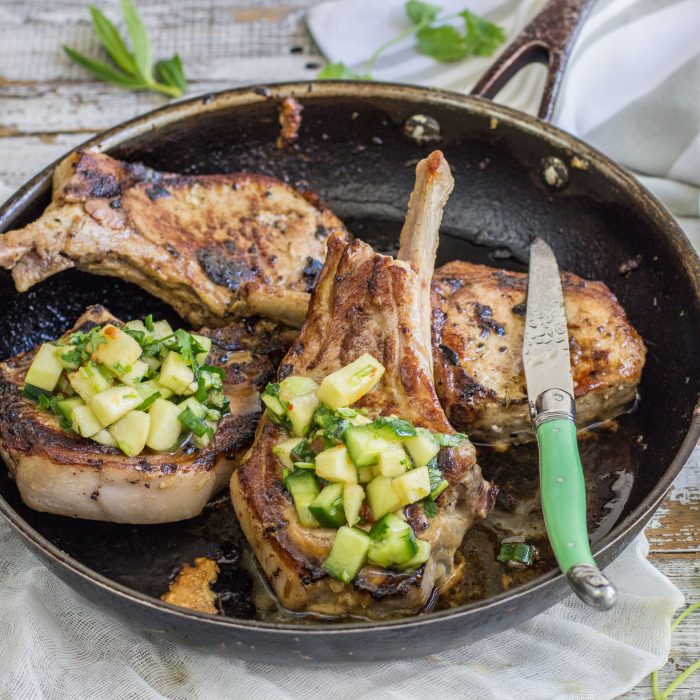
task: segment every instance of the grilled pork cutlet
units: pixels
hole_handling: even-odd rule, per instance
[[[453,433],[434,391],[430,345],[429,282],[432,274],[442,209],[453,185],[448,165],[439,151],[418,164],[416,183],[402,235],[400,260],[381,255],[359,240],[348,243],[340,234],[329,238],[328,254],[303,328],[279,369],[279,379],[298,374],[319,380],[367,352],[381,362],[386,370],[376,387],[357,402],[372,417],[393,414],[436,432]],[[475,451],[469,440],[440,452],[439,464],[449,485],[439,498],[437,515],[429,519],[419,503],[406,507],[406,517],[418,537],[431,543],[431,555],[426,563],[410,573],[397,573],[365,564],[352,584],[344,585],[326,575],[321,566],[331,550],[336,532],[332,529],[303,527],[282,481],[282,469],[271,449],[287,434],[265,415],[259,424],[253,448],[231,479],[231,494],[239,522],[277,596],[287,609],[342,616],[359,615],[372,618],[418,612],[426,605],[434,589],[448,585],[454,572],[454,556],[466,530],[474,521],[486,517],[495,492],[483,478],[475,459]]]
[[[238,321],[225,328],[199,332],[213,339],[209,362],[225,368],[224,393],[231,403],[231,413],[223,418],[215,435],[207,447],[194,451],[186,449],[174,453],[146,451],[135,457],[128,457],[116,448],[105,446],[61,428],[57,417],[22,395],[25,375],[35,355],[35,351],[20,354],[0,364],[0,451],[14,478],[25,503],[36,510],[74,517],[134,524],[171,522],[197,516],[211,496],[228,483],[232,470],[251,443],[260,414],[259,390],[273,377],[278,359],[291,340],[286,330],[269,321]],[[89,307],[70,332],[86,332],[97,324],[120,323],[101,306]]]
[[[432,325],[436,388],[445,412],[455,428],[466,431],[472,438],[491,443],[523,442],[533,439],[522,362],[522,347],[526,309],[527,275],[458,261],[444,265],[435,271],[432,288],[433,321]],[[605,284],[564,272],[562,276],[577,412],[577,424],[581,427],[616,417],[634,400],[644,364],[646,349],[641,338],[629,322],[622,307]]]
[[[23,228],[0,235],[0,266],[10,269],[19,292],[62,270],[73,267],[93,273],[115,276],[135,283],[168,303],[193,326],[221,326],[231,317],[259,315],[301,325],[309,298],[325,256],[327,236],[345,230],[341,222],[312,195],[305,196],[272,177],[250,174],[188,176],[158,172],[139,164],[127,164],[100,153],[81,151],[67,157],[55,171],[51,204],[39,219]]]

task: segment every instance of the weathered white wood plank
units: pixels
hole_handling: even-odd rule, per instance
[[[282,56],[289,57],[291,67],[303,60],[289,51],[298,46],[305,55],[314,53],[313,44],[303,23],[303,16],[310,0],[288,0],[284,3],[216,0],[166,2],[155,0],[142,0],[139,4],[140,12],[150,31],[155,57],[164,58],[179,52],[190,80],[248,80],[250,65],[241,59]],[[86,72],[68,60],[61,48],[64,43],[90,55],[100,56],[101,48],[92,31],[86,5],[82,0],[66,0],[50,3],[33,0],[0,5],[0,72],[5,81],[86,80]],[[121,16],[116,0],[99,3],[110,18],[121,27]]]

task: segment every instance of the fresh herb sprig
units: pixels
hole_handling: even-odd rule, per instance
[[[452,14],[441,14],[445,11],[440,6],[418,0],[408,0],[404,6],[406,14],[411,22],[411,26],[378,48],[367,61],[362,71],[355,71],[341,62],[327,64],[316,76],[320,79],[339,79],[372,80],[372,71],[378,59],[387,49],[410,36],[415,35],[419,52],[440,62],[455,62],[470,56],[490,56],[506,40],[503,28],[467,10]],[[446,22],[460,17],[463,22],[463,31]]]
[[[152,48],[147,29],[131,0],[121,0],[121,6],[131,46],[134,51],[130,51],[115,25],[94,5],[87,6],[91,15],[94,32],[106,50],[112,62],[110,64],[85,55],[68,46],[63,47],[67,55],[74,61],[100,79],[126,89],[135,90],[151,90],[172,97],[181,97],[187,87],[187,82],[180,57],[177,53],[170,59],[157,61],[154,67],[152,60]]]

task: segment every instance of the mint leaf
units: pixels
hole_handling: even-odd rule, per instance
[[[155,66],[157,74],[160,79],[164,84],[175,88],[179,90],[181,94],[185,92],[187,88],[187,82],[179,55],[176,54],[170,59],[158,61]]]
[[[434,501],[430,500],[423,500],[423,509],[424,513],[427,518],[432,518],[436,516],[438,511],[438,506]]]
[[[467,10],[465,10],[459,14],[464,18],[465,24],[466,35],[464,43],[467,49],[468,53],[480,56],[490,56],[505,40],[505,33],[503,28]]]
[[[69,47],[63,46],[64,50],[71,59],[92,73],[97,77],[106,82],[112,83],[122,87],[133,89],[141,89],[145,87],[139,79],[130,76],[116,69],[101,61],[91,58],[80,53]]]
[[[435,20],[435,19],[442,10],[442,8],[436,5],[418,0],[409,0],[405,4],[405,10],[406,14],[413,24],[428,24]]]
[[[151,43],[149,39],[147,30],[134,5],[132,0],[121,0],[121,6],[132,47],[134,56],[134,60],[138,73],[147,84],[153,82],[152,55]]]
[[[440,62],[454,62],[465,58],[469,52],[464,42],[465,37],[455,28],[449,25],[444,25],[437,27],[426,27],[418,31],[416,35],[419,51],[425,55],[429,56]]]
[[[114,24],[95,6],[89,4],[88,8],[92,19],[93,29],[114,63],[126,73],[133,77],[137,77],[138,73],[136,65],[132,56]]]
[[[343,63],[339,62],[327,64],[319,71],[316,77],[321,80],[371,80],[371,76],[368,74],[361,74],[354,71]]]

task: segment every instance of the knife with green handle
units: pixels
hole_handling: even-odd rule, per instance
[[[539,448],[541,498],[545,522],[550,542],[559,567],[565,574],[571,587],[581,600],[597,609],[606,610],[614,605],[616,598],[615,587],[597,567],[590,550],[586,520],[586,490],[576,437],[574,390],[570,363],[569,342],[560,274],[554,254],[543,240],[536,238],[531,246],[525,329],[523,344],[523,360],[530,408]]]

